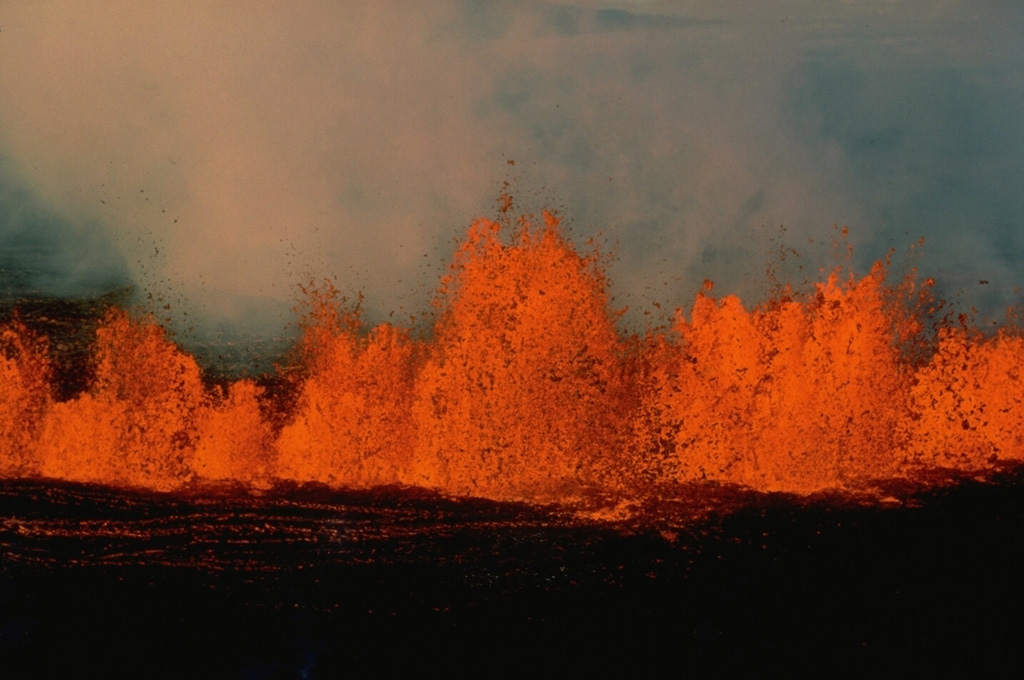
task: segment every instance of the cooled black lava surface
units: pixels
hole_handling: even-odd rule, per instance
[[[810,499],[695,487],[687,500],[638,507],[631,519],[613,523],[590,521],[564,508],[450,499],[415,490],[336,492],[316,487],[287,487],[254,496],[240,491],[171,496],[35,481],[0,482],[0,658],[5,677],[101,675],[143,677],[331,677],[396,670],[482,676],[571,673],[620,667],[763,677],[832,677],[960,667],[976,674],[1008,662],[1017,667],[1023,655],[1024,475],[1013,470],[990,482],[964,480],[883,503],[824,496]]]

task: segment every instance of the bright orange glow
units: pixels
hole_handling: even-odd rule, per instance
[[[312,481],[337,486],[413,485],[495,498],[559,499],[589,487],[631,493],[680,482],[714,480],[764,489],[806,492],[899,475],[924,465],[976,469],[1024,457],[1024,340],[1008,326],[990,338],[961,324],[931,323],[927,316],[931,280],[889,283],[884,262],[860,279],[837,271],[803,295],[783,289],[771,300],[750,310],[735,296],[713,298],[709,281],[687,314],[678,311],[671,330],[626,338],[617,330],[598,253],[580,254],[562,233],[557,218],[545,212],[542,225],[525,218],[512,228],[482,218],[472,224],[438,290],[435,327],[429,339],[416,339],[410,330],[386,324],[367,330],[329,284],[306,286],[308,309],[294,367],[272,378],[290,389],[268,392],[248,378],[223,386],[205,384],[196,361],[177,347],[155,321],[111,308],[95,334],[93,379],[87,391],[62,402],[56,399],[46,342],[15,318],[0,329],[0,476],[33,476],[170,490],[204,479],[264,487],[276,480]]]
[[[96,373],[91,390],[69,401],[55,404],[46,417],[37,452],[40,470],[44,476],[87,482],[118,483],[162,489],[174,488],[193,476],[200,410],[209,408],[210,396],[202,382],[198,364],[166,338],[164,330],[151,319],[139,321],[116,309],[109,312],[97,332],[96,347]]]
[[[816,295],[803,301],[781,298],[749,313],[732,295],[719,301],[699,293],[689,322],[680,315],[675,324],[680,341],[661,351],[665,356],[644,395],[638,437],[641,452],[659,450],[659,474],[682,481],[705,478],[722,479],[766,489],[810,490],[841,485],[853,477],[890,475],[896,470],[904,447],[912,369],[902,358],[893,342],[897,331],[885,309],[884,270],[878,265],[864,279],[840,282],[836,273],[817,286]]]
[[[502,242],[499,224],[485,220],[475,221],[442,284],[435,342],[418,376],[413,413],[418,430],[413,466],[406,481],[454,491],[498,497],[549,493],[592,479],[622,445],[623,380],[619,370],[620,343],[607,308],[604,279],[594,259],[580,256],[560,235],[556,218],[545,212],[542,228],[523,220],[508,245]]]
[[[313,481],[336,485],[367,486],[399,483],[410,462],[416,440],[411,408],[414,394],[415,364],[419,349],[410,339],[407,332],[388,325],[379,326],[362,336],[357,315],[344,313],[338,308],[337,293],[330,285],[321,288],[309,288],[306,292],[312,303],[301,346],[306,371],[294,415],[281,431],[276,443],[278,477],[300,481]]]
[[[43,421],[52,405],[50,384],[51,372],[45,340],[35,336],[16,318],[10,323],[0,327],[0,476],[21,476],[38,472],[38,459],[36,455],[36,443]]]
[[[989,340],[962,328],[949,328],[942,331],[936,352],[929,365],[918,372],[910,396],[915,417],[911,455],[919,463],[952,467],[979,467],[999,459],[1024,459],[1024,381],[1021,374],[1024,361],[1024,338],[1004,332]]]

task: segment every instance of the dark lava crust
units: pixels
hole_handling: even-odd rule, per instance
[[[973,675],[1022,661],[1024,474],[1012,470],[987,482],[966,478],[885,502],[699,490],[712,500],[639,508],[629,520],[600,523],[564,507],[453,499],[404,488],[351,493],[291,485],[256,495],[230,489],[172,496],[36,481],[0,482],[0,657],[5,677],[80,676],[93,670],[107,677],[332,677],[439,668],[447,674],[485,676],[650,670],[745,677],[826,677],[969,670]]]

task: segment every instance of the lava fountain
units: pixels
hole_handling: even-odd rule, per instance
[[[805,293],[784,289],[750,310],[735,296],[715,298],[709,281],[686,314],[678,310],[670,328],[627,336],[618,330],[597,248],[582,254],[562,233],[557,217],[545,212],[539,224],[527,216],[512,224],[480,219],[472,223],[437,291],[434,328],[426,337],[389,323],[365,329],[357,306],[347,305],[330,284],[308,284],[302,338],[290,361],[262,380],[206,381],[199,365],[151,318],[111,307],[96,328],[86,389],[59,400],[51,368],[52,344],[14,315],[0,330],[0,474],[9,478],[45,478],[167,491],[205,480],[264,487],[282,479],[356,489],[398,484],[495,499],[569,500],[589,488],[634,496],[680,483],[705,480],[740,484],[754,489],[802,492],[854,486],[935,466],[974,470],[1024,458],[1024,385],[1020,371],[1024,341],[1011,325],[985,336],[962,320],[937,319],[928,280],[888,281],[889,262],[879,262],[861,279],[838,269]]]

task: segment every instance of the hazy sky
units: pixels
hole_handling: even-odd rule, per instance
[[[806,253],[803,263],[816,268],[834,235],[832,225],[848,225],[860,266],[925,237],[919,266],[963,305],[998,311],[1024,282],[1024,5],[1018,0],[640,2],[256,2],[3,0],[0,11],[0,267],[27,271],[0,279],[7,287],[72,295],[129,283],[163,294],[198,318],[282,324],[275,302],[288,301],[302,273],[335,274],[343,291],[363,290],[372,314],[423,309],[457,238],[476,216],[493,216],[505,180],[524,210],[559,209],[579,242],[597,233],[618,252],[610,273],[617,306],[689,306],[704,277],[716,280],[716,293],[739,292],[751,303],[764,291],[764,269],[779,241]]]

